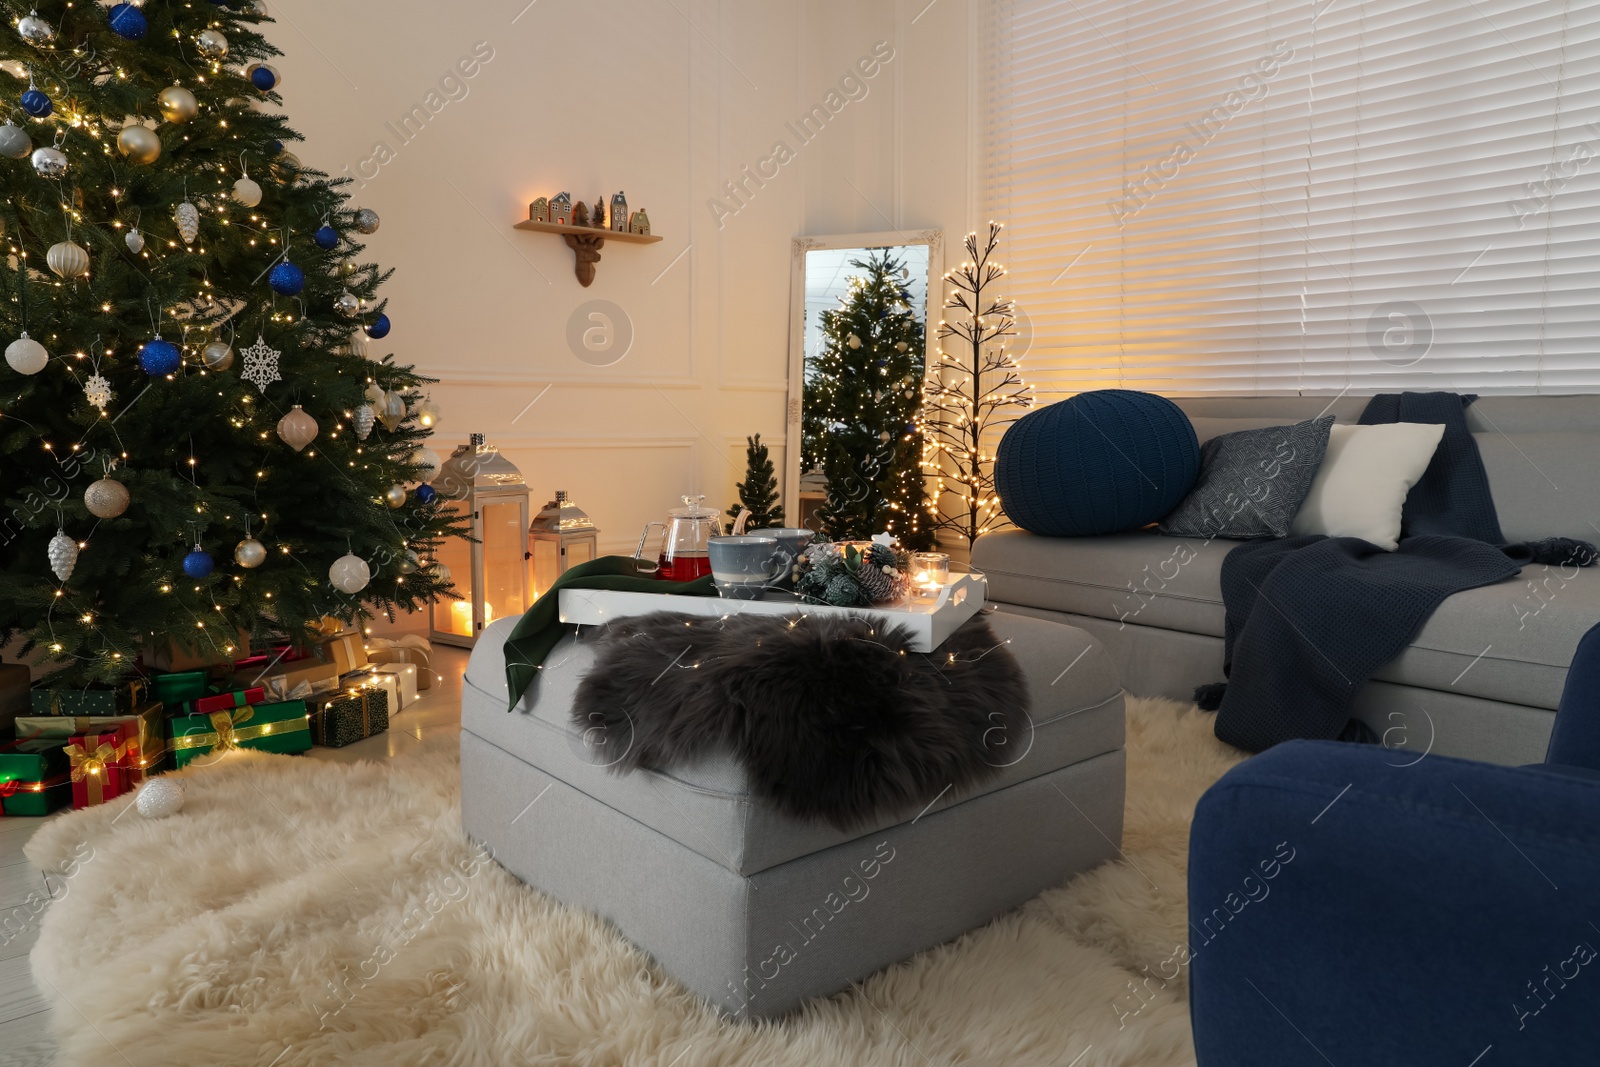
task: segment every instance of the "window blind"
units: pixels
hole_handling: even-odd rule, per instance
[[[1007,278],[1026,325],[1023,367],[1044,401],[1093,388],[1128,387],[1175,395],[1375,392],[1443,388],[1484,393],[1600,392],[1600,347],[1595,326],[1600,262],[1600,6],[1561,0],[1188,0],[1132,4],[1122,0],[988,0],[984,54],[985,200],[991,216],[1007,223]]]

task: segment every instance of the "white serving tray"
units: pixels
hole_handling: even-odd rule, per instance
[[[559,616],[562,623],[597,626],[624,617],[669,611],[705,616],[741,614],[869,614],[901,626],[912,634],[911,651],[931,652],[985,604],[986,577],[977,571],[954,574],[937,597],[909,597],[899,603],[868,608],[845,608],[805,603],[789,593],[771,592],[762,600],[748,601],[699,596],[673,596],[650,593],[571,588],[559,590]]]

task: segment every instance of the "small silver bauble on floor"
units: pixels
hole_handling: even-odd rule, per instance
[[[135,798],[135,805],[139,813],[146,818],[157,819],[174,815],[182,809],[185,800],[183,783],[178,779],[167,776],[156,776],[146,781],[139,789]]]

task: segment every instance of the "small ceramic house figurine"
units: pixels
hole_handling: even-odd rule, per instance
[[[529,217],[531,221],[545,223],[549,223],[549,200],[545,197],[539,197],[532,202],[529,207]]]
[[[639,235],[650,235],[650,223],[645,210],[642,208],[632,213],[629,223],[628,232]]]
[[[610,230],[627,233],[629,216],[626,198],[621,190],[612,196],[611,206]]]
[[[572,224],[572,205],[569,193],[563,191],[549,201],[549,222],[553,224],[568,225]]]

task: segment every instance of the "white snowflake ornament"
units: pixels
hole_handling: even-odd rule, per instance
[[[242,350],[244,365],[241,377],[245,380],[257,385],[262,395],[269,384],[283,380],[279,372],[279,359],[282,351],[272,349],[265,341],[263,336],[258,333],[258,340],[252,345]]]
[[[103,413],[113,397],[110,381],[101,374],[96,373],[88,379],[85,385],[85,391],[86,399]]]

